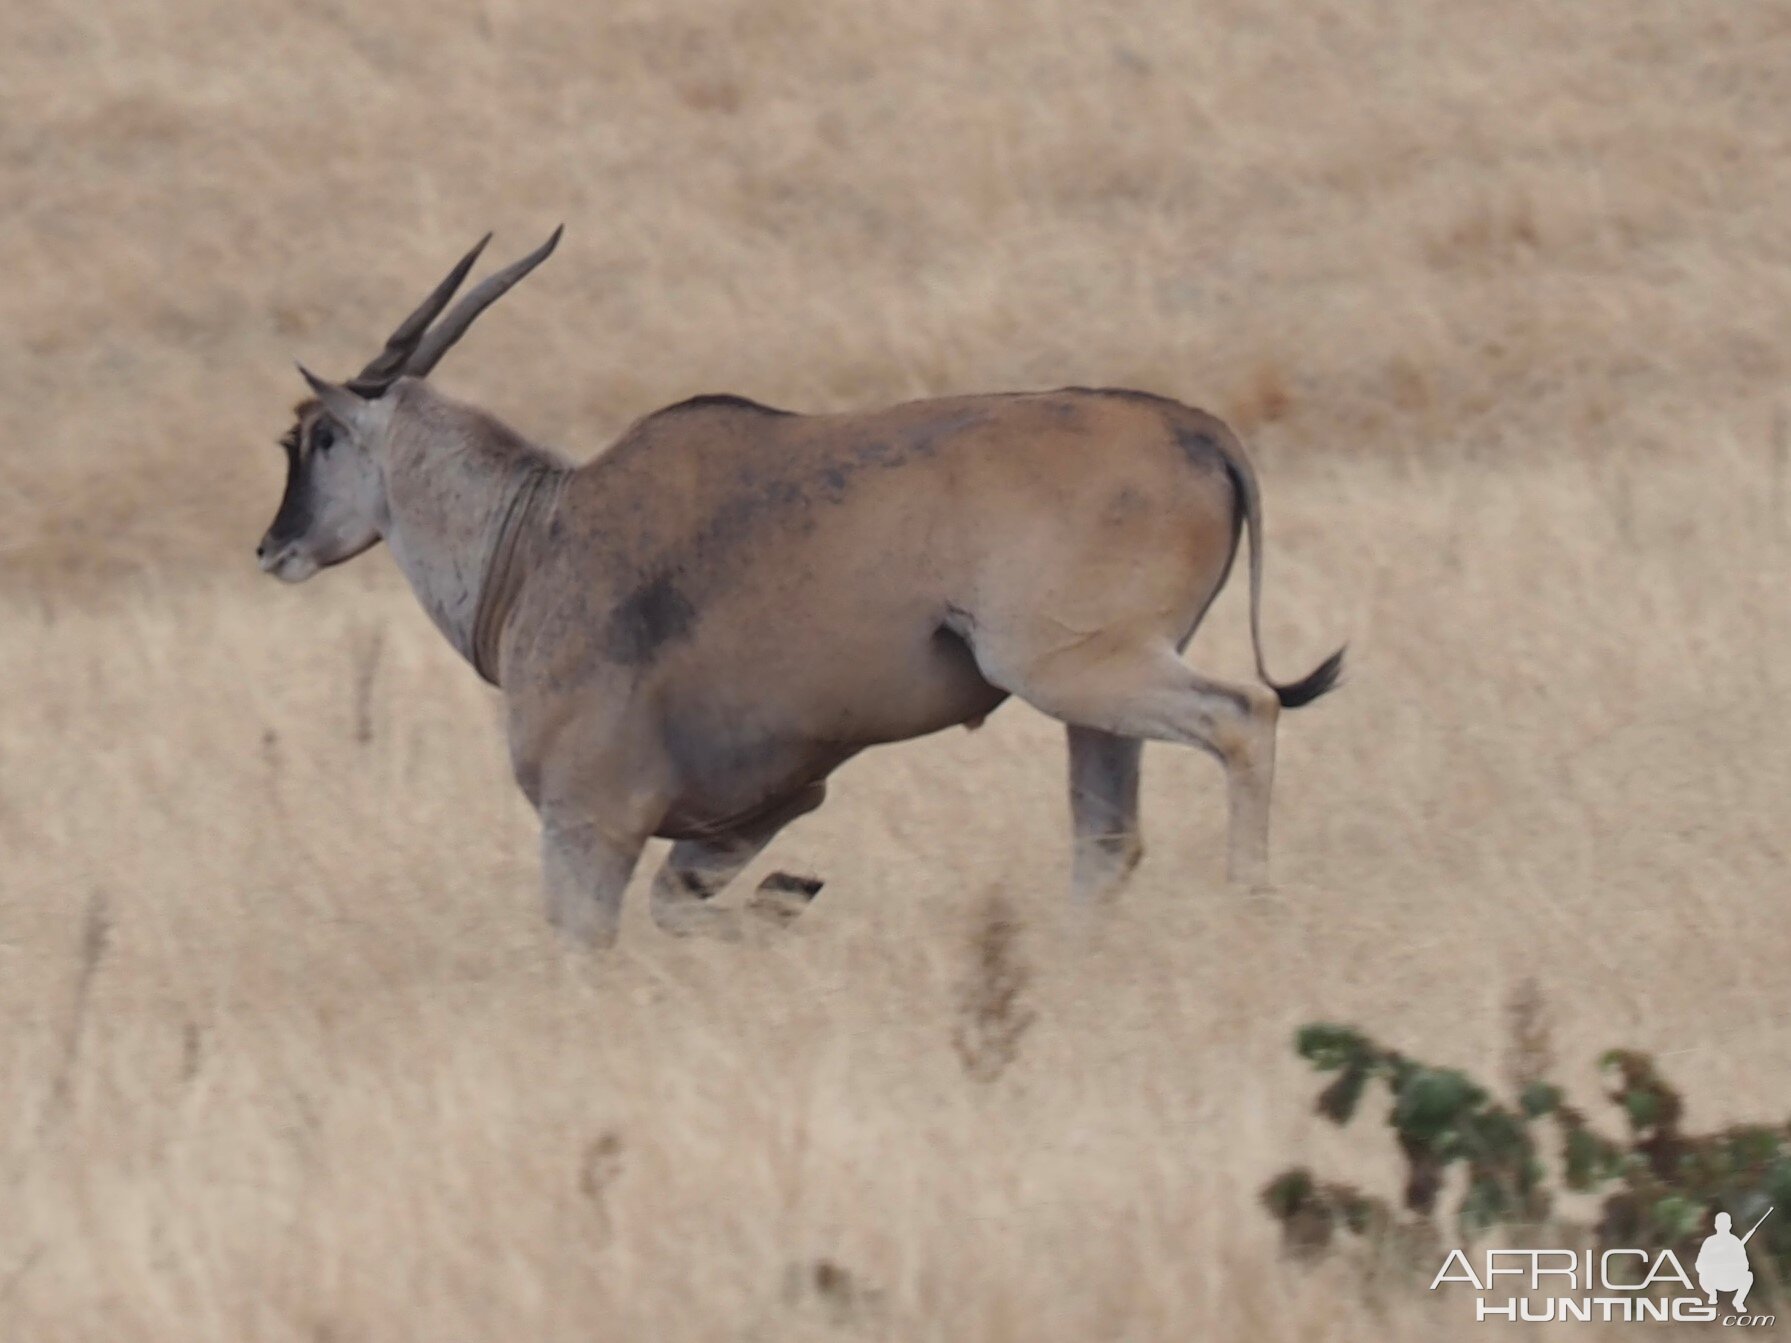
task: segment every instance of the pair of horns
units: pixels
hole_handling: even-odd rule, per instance
[[[561,224],[541,246],[517,262],[489,276],[466,294],[438,325],[430,327],[459,288],[492,236],[489,232],[463,258],[425,300],[394,330],[381,353],[345,386],[350,390],[368,399],[379,397],[401,376],[425,377],[481,313],[551,254],[564,231]]]

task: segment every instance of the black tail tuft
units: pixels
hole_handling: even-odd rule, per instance
[[[1299,708],[1335,689],[1339,682],[1346,648],[1340,648],[1304,678],[1291,684],[1273,686],[1282,707],[1289,709]]]

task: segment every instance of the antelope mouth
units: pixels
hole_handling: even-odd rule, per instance
[[[315,558],[291,543],[281,546],[271,546],[264,542],[257,552],[259,566],[264,573],[270,574],[285,583],[294,584],[302,582],[316,574],[321,567]]]

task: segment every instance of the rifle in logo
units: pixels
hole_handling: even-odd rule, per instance
[[[1744,1246],[1774,1209],[1770,1206],[1762,1216],[1754,1225],[1746,1235],[1741,1238],[1742,1243]]]

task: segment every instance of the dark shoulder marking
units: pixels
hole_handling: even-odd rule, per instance
[[[605,629],[605,648],[610,657],[625,665],[638,666],[651,662],[665,645],[688,634],[696,618],[695,608],[667,573],[661,573],[644,581],[614,609]]]

